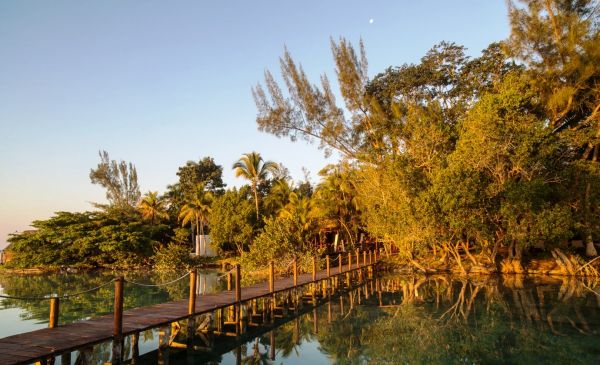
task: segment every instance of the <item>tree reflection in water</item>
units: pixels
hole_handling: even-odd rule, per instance
[[[273,331],[248,340],[214,338],[214,348],[200,351],[172,349],[160,356],[167,356],[170,364],[214,363],[232,364],[327,363],[338,364],[503,363],[528,364],[533,363],[600,364],[600,283],[573,277],[478,276],[474,277],[388,275],[319,305],[314,311],[306,304],[305,313],[296,318],[288,318]],[[95,346],[92,364],[109,360],[110,346]],[[157,363],[157,351],[140,356],[136,364]],[[186,334],[184,329],[176,340],[184,343]]]

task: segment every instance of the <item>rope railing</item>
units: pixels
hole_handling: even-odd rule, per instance
[[[0,298],[12,299],[19,300],[29,300],[34,301],[38,300],[61,299],[65,299],[74,297],[91,292],[95,291],[112,283],[116,280],[112,279],[107,282],[97,286],[81,291],[73,293],[69,293],[60,295],[54,293],[41,296],[13,296],[2,294],[0,294]]]
[[[128,279],[124,279],[124,282],[127,283],[138,286],[147,287],[161,287],[169,285],[181,280],[190,275],[191,271],[187,271],[185,274],[173,280],[167,282],[156,284],[148,284],[136,282],[132,281]]]

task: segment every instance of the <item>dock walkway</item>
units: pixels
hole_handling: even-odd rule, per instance
[[[37,361],[42,361],[69,352],[113,339],[113,329],[114,321],[113,314],[110,314],[77,322],[15,335],[0,339],[0,364],[11,365],[30,364]],[[196,308],[193,314],[188,313],[188,299],[178,300],[150,306],[131,309],[123,312],[123,335],[125,336],[165,325],[236,304],[235,295],[235,290],[205,295],[196,295]],[[274,281],[274,292],[270,292],[269,283],[265,282],[242,288],[241,293],[241,303],[295,288],[292,277],[283,277]],[[316,271],[316,281],[311,273],[297,275],[297,287],[323,280],[328,278],[327,270]],[[338,267],[331,268],[330,278],[377,264],[374,262],[351,267],[344,265],[341,274]]]

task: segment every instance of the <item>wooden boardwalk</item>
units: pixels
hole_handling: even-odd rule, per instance
[[[0,365],[27,364],[46,359],[113,339],[113,315],[109,314],[87,320],[34,331],[11,336],[0,339]],[[131,309],[123,312],[123,336],[166,325],[191,317],[188,311],[188,299],[184,299],[150,306]],[[236,304],[235,297],[235,290],[196,296],[196,310],[192,316],[207,313]],[[247,301],[271,295],[268,281],[242,288],[241,302]],[[274,281],[274,293],[280,292],[294,288],[293,277],[284,277]],[[345,264],[341,274],[337,266],[331,268],[331,278],[340,275],[376,264],[352,265],[351,270]],[[297,275],[298,286],[309,284],[313,282],[313,273]],[[327,278],[327,270],[321,270],[316,273],[316,282]]]

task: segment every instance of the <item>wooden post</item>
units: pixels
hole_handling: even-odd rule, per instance
[[[298,275],[297,258],[298,257],[294,256],[293,263],[293,283],[294,287],[296,287],[298,283],[297,282]]]
[[[196,307],[196,297],[197,275],[197,271],[198,270],[194,269],[190,271],[190,280],[188,310],[188,314],[192,315],[193,314],[195,313]]]
[[[71,352],[69,352],[61,354],[61,365],[71,365]]]
[[[275,279],[274,270],[274,262],[272,259],[269,263],[269,289],[270,293],[273,293],[274,291],[274,283]]]
[[[340,274],[341,274],[343,270],[342,263],[342,256],[341,252],[338,256],[338,262],[339,270],[338,270]]]
[[[316,281],[317,273],[317,258],[314,256],[313,255],[312,262],[312,280],[315,281]]]
[[[328,254],[326,257],[326,265],[327,277],[329,278],[331,276],[330,267],[330,257]]]
[[[113,339],[112,360],[113,364],[120,364],[122,360],[123,334],[123,286],[124,278],[121,276],[115,279],[114,305],[113,314]]]
[[[59,325],[58,324],[59,314],[59,302],[60,302],[58,297],[54,297],[50,299],[50,310],[49,323],[48,327],[50,328],[54,328]]]
[[[270,360],[275,361],[276,357],[275,339],[275,329],[272,329],[270,333],[270,337],[269,356]]]
[[[236,264],[235,267],[235,274],[236,272],[235,279],[235,299],[236,303],[242,302],[241,301],[241,269],[240,264]]]
[[[348,252],[348,270],[351,270],[352,266],[352,256],[351,252]]]
[[[360,252],[358,248],[356,251],[356,266],[357,268],[360,267]]]
[[[189,293],[188,308],[188,313],[190,316],[187,320],[187,341],[190,345],[193,341],[196,330],[196,325],[194,316],[196,308],[196,297],[197,275],[197,270],[193,269],[190,273]]]
[[[363,265],[365,265],[366,267],[367,263],[367,251],[363,251]]]
[[[230,270],[227,275],[227,290],[230,291],[231,291],[232,287],[232,273]]]

